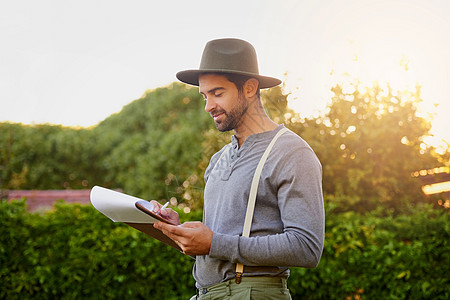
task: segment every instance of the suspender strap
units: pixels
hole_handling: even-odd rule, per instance
[[[258,164],[253,177],[245,218],[242,236],[245,237],[249,237],[254,211],[255,204],[256,200],[257,191],[262,170],[267,159],[271,151],[273,146],[279,137],[289,129],[283,128],[276,134],[266,149]],[[244,266],[240,263],[236,263],[236,278],[235,280],[238,285],[241,282]]]

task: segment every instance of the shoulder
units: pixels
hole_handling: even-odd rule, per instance
[[[314,152],[308,143],[302,138],[297,134],[290,130],[287,130],[285,133],[280,136],[275,146],[277,146],[276,148],[280,150],[283,150],[289,152],[301,150],[311,151]]]
[[[273,148],[273,154],[277,159],[278,163],[285,165],[289,164],[293,166],[299,163],[304,164],[306,163],[316,165],[321,169],[321,164],[314,151],[307,142],[301,137],[297,134],[290,130],[289,130],[282,134],[279,138]]]

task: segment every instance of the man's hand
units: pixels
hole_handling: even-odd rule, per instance
[[[162,205],[158,202],[154,200],[151,200],[150,203],[153,204],[154,207],[153,212],[158,214],[162,216],[164,218],[170,221],[175,224],[180,225],[180,223],[179,216],[177,212],[169,208],[162,208]]]
[[[207,226],[200,222],[186,222],[181,225],[175,226],[167,224],[162,222],[154,223],[154,227],[162,231],[166,235],[174,241],[182,250],[184,254],[193,256],[198,255],[205,255],[209,254],[213,233]]]

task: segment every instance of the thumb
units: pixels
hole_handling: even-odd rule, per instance
[[[162,230],[166,228],[166,224],[163,222],[157,222],[153,224],[153,227],[159,230]]]
[[[196,228],[202,225],[203,223],[199,221],[194,221],[192,222],[186,222],[181,225],[181,227],[188,228]]]

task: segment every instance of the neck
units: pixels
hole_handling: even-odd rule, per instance
[[[259,99],[252,102],[247,111],[241,120],[239,124],[234,130],[234,132],[239,144],[239,148],[243,144],[247,137],[253,134],[260,133],[273,130],[279,126],[269,118],[266,113]]]

